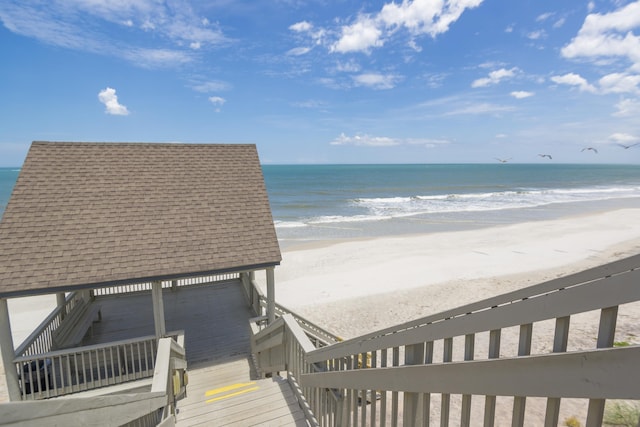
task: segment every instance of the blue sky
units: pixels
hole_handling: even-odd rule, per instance
[[[32,140],[248,143],[256,143],[263,163],[488,163],[502,159],[522,163],[640,163],[640,135],[640,1],[463,0],[367,1],[281,0],[259,1],[229,0],[5,0],[0,3],[0,91],[0,166],[20,166]]]

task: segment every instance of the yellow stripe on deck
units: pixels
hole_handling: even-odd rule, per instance
[[[212,396],[224,393],[235,390],[239,390],[238,391],[231,393],[226,394],[207,400],[206,403],[212,403],[212,402],[244,394],[248,392],[254,391],[259,389],[259,386],[251,387],[257,383],[253,382],[247,383],[239,383],[210,390],[206,391],[205,394],[206,397]]]

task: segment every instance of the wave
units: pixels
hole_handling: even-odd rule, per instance
[[[276,221],[276,227],[287,228],[313,226],[321,226],[333,223],[375,221],[421,215],[492,211],[515,209],[532,208],[553,204],[601,201],[622,198],[640,198],[640,186],[620,186],[616,187],[603,187],[556,189],[520,189],[503,191],[476,193],[462,193],[364,198],[350,199],[343,208],[345,213],[337,215],[321,215],[289,221]]]

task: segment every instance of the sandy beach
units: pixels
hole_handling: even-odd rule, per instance
[[[283,262],[275,271],[277,302],[304,315],[346,338],[431,314],[453,307],[541,282],[638,253],[640,247],[640,209],[624,209],[556,220],[533,222],[475,230],[334,242],[329,244],[322,242],[283,251]]]

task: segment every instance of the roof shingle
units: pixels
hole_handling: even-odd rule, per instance
[[[181,144],[33,142],[0,223],[0,297],[54,289],[105,285],[120,281],[146,280],[220,271],[240,270],[244,267],[278,265],[281,257],[256,147],[249,144]]]

